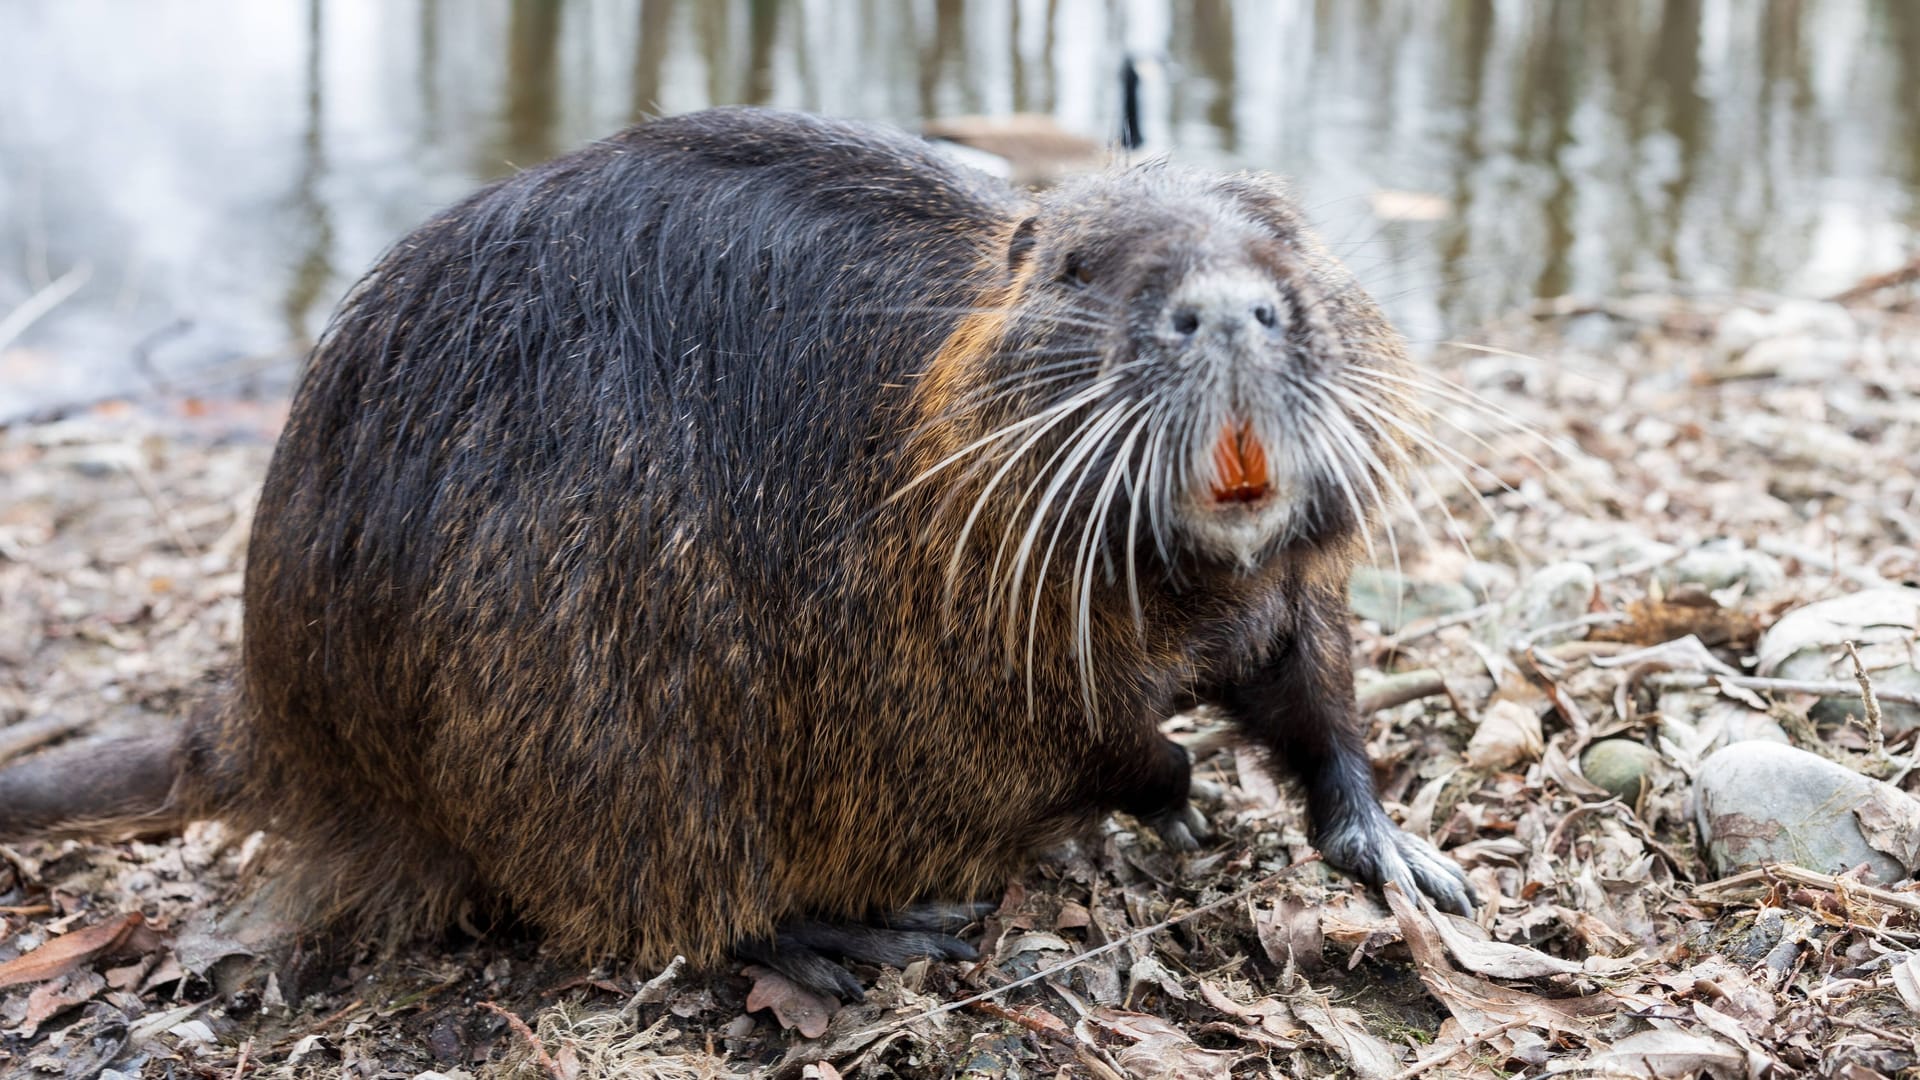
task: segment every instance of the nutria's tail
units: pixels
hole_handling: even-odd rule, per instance
[[[59,748],[0,769],[0,839],[55,836],[107,836],[146,835],[175,831],[185,823],[175,791],[180,771],[182,732],[126,738]]]

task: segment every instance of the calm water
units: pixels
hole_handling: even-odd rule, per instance
[[[1416,341],[1437,341],[1538,296],[1613,291],[1624,278],[1817,294],[1901,261],[1920,244],[1920,7],[1908,0],[1195,0],[637,0],[0,0],[0,418],[115,393],[283,384],[340,293],[393,239],[472,186],[651,114],[733,102],[773,103],[907,124],[963,113],[1047,112],[1069,129],[1105,139],[1118,129],[1120,57],[1164,56],[1165,80],[1148,86],[1144,119],[1152,150],[1190,161],[1290,174],[1313,216]],[[28,297],[72,294],[17,334]]]

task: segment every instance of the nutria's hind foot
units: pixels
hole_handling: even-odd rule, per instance
[[[991,912],[997,905],[990,903],[926,903],[880,918],[879,925],[835,924],[809,920],[789,924],[778,931],[772,941],[746,942],[734,947],[736,958],[769,967],[805,989],[846,1000],[861,1000],[866,989],[854,975],[829,956],[864,963],[902,968],[923,956],[947,961],[978,959],[977,950],[953,934]]]
[[[946,934],[957,934],[993,913],[999,905],[992,901],[971,902],[922,902],[881,917],[875,922],[880,928],[891,930],[934,931]]]
[[[1425,896],[1443,911],[1470,917],[1479,900],[1462,869],[1428,841],[1398,828],[1376,804],[1367,803],[1347,820],[1331,823],[1321,829],[1317,844],[1327,862],[1379,888],[1391,880],[1411,897]]]

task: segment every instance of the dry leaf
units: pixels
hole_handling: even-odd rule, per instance
[[[1920,865],[1920,802],[1884,785],[1876,793],[1884,796],[1864,802],[1852,809],[1865,838],[1872,847],[1890,856],[1910,870]]]
[[[742,973],[754,981],[745,1004],[749,1012],[770,1008],[782,1028],[798,1030],[805,1038],[815,1039],[824,1034],[831,1019],[840,1007],[837,1002],[804,989],[773,970],[758,966],[744,967]]]
[[[0,965],[0,988],[51,979],[75,970],[99,957],[150,952],[160,947],[161,941],[146,925],[142,913],[135,911],[111,921],[80,929],[50,940],[31,952]]]
[[[1901,999],[1916,1017],[1920,1017],[1920,954],[1908,953],[1905,959],[1891,966],[1890,975],[1893,983]]]
[[[1323,952],[1325,939],[1322,929],[1323,907],[1310,905],[1291,895],[1281,898],[1268,908],[1252,907],[1252,919],[1256,935],[1268,959],[1282,968],[1291,963],[1308,970],[1325,967]]]
[[[1184,1001],[1190,997],[1177,974],[1169,970],[1153,955],[1149,954],[1139,958],[1130,965],[1128,976],[1127,999],[1129,1003],[1135,1002],[1141,989],[1150,986],[1169,998]]]
[[[1615,1014],[1623,1005],[1617,995],[1563,998],[1548,998],[1503,986],[1453,968],[1447,961],[1442,940],[1433,923],[1397,886],[1389,883],[1384,891],[1422,981],[1468,1033],[1478,1035],[1510,1022],[1546,1029],[1558,1027],[1578,1028],[1590,1017]]]
[[[1129,1076],[1147,1080],[1226,1080],[1234,1064],[1247,1055],[1206,1049],[1198,1046],[1184,1031],[1162,1018],[1142,1013],[1098,1007],[1087,1010],[1084,1022],[1126,1039],[1133,1044],[1118,1052],[1116,1059]],[[1083,1035],[1083,1040],[1095,1045]]]
[[[1366,1080],[1387,1080],[1400,1072],[1401,1063],[1399,1050],[1367,1031],[1356,1010],[1331,1006],[1324,996],[1312,991],[1303,980],[1297,985],[1305,992],[1293,995],[1292,1012],[1325,1043],[1332,1053],[1347,1063],[1355,1075]]]
[[[1446,948],[1465,969],[1481,974],[1503,978],[1524,979],[1583,973],[1583,964],[1552,956],[1527,946],[1489,940],[1479,940],[1461,925],[1478,927],[1458,917],[1429,908],[1426,913]]]
[[[22,1038],[31,1039],[42,1024],[63,1011],[86,1003],[107,986],[103,977],[91,971],[69,973],[36,987],[29,996],[26,1017],[17,1032]]]
[[[1632,1035],[1614,1044],[1609,1050],[1593,1056],[1580,1064],[1581,1070],[1605,1073],[1612,1069],[1630,1075],[1663,1078],[1691,1078],[1703,1073],[1722,1080],[1746,1076],[1746,1056],[1737,1048],[1711,1037],[1671,1029],[1654,1029]]]
[[[1494,702],[1486,708],[1467,748],[1465,756],[1468,763],[1478,769],[1489,771],[1501,770],[1522,762],[1538,758],[1544,748],[1544,739],[1539,715],[1531,708],[1510,700],[1503,699]]]

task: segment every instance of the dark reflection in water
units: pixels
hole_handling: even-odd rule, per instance
[[[1128,50],[1151,62],[1143,107],[1149,154],[1289,174],[1324,232],[1416,341],[1436,341],[1540,296],[1611,291],[1629,276],[1699,288],[1825,292],[1906,257],[1920,228],[1920,8],[1909,0],[932,0],[305,0],[300,4],[231,0],[0,0],[0,392],[0,416],[165,383],[194,387],[236,370],[283,380],[339,295],[388,242],[473,186],[646,116],[721,103],[770,103],[904,123],[961,113],[1049,112],[1066,128],[1104,139],[1118,132],[1119,60]],[[92,274],[76,294],[19,334],[2,320],[65,272],[84,265]]]

